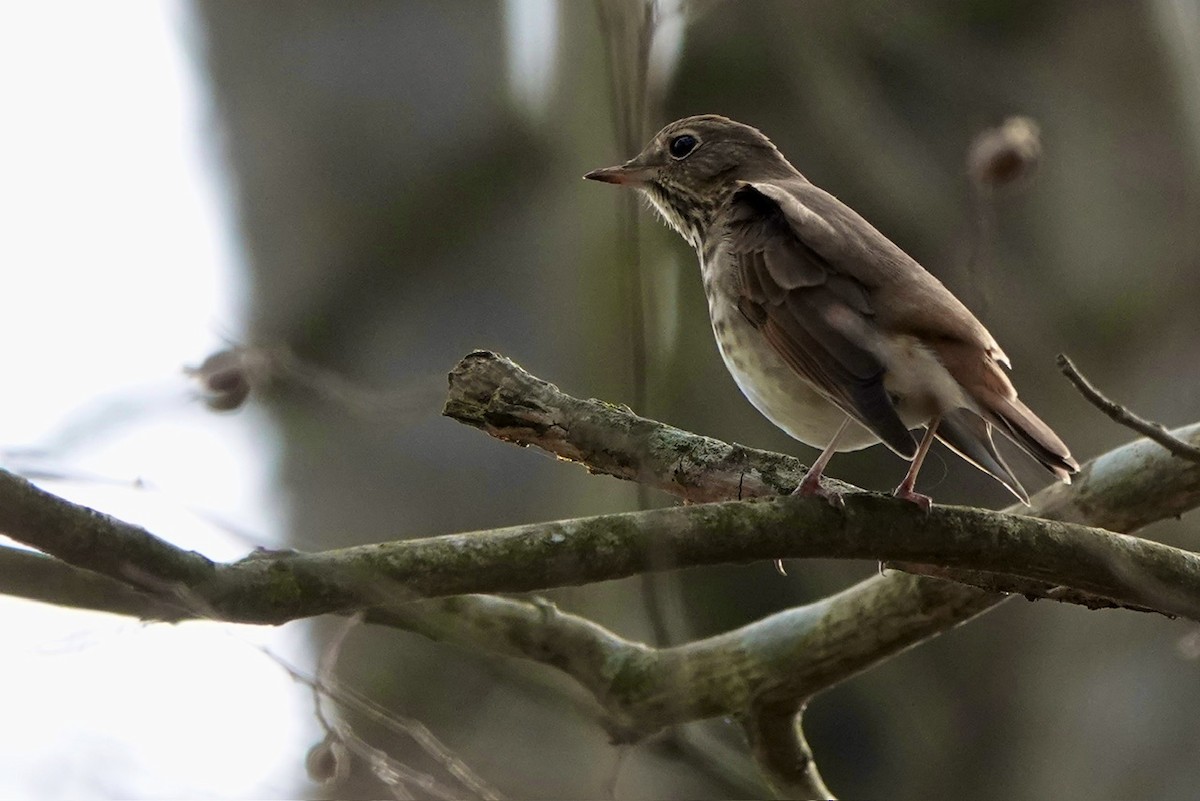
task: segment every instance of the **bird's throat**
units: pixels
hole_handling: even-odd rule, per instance
[[[669,186],[655,182],[649,182],[643,189],[652,206],[657,210],[664,221],[675,230],[695,249],[700,252],[718,208],[725,198],[719,193],[707,196],[686,191],[679,187]]]

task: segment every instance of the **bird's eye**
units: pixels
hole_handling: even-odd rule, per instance
[[[682,159],[689,155],[698,145],[698,140],[693,136],[688,134],[684,134],[674,137],[669,144],[669,151],[671,156],[676,159]]]

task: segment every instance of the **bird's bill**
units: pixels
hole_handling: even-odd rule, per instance
[[[645,183],[651,171],[651,167],[630,162],[624,165],[597,169],[582,176],[586,179],[621,185],[629,185],[636,186]]]

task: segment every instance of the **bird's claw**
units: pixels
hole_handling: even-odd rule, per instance
[[[845,502],[842,492],[824,487],[820,482],[820,477],[809,473],[792,492],[791,495],[804,497],[813,496],[823,498],[832,507],[839,510],[845,508]]]
[[[930,513],[932,506],[932,500],[929,496],[918,493],[902,485],[893,492],[893,496],[899,499],[907,501],[916,505],[926,514]]]

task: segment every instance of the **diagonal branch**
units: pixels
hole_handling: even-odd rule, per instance
[[[625,408],[595,400],[584,400],[567,395],[552,384],[527,373],[511,360],[487,351],[477,351],[466,356],[449,374],[449,391],[443,414],[495,437],[522,446],[535,446],[557,457],[583,465],[591,472],[637,482],[695,503],[780,495],[795,489],[804,474],[804,466],[793,457],[721,442],[635,415]],[[838,489],[855,490],[851,485],[834,482]]]
[[[160,619],[199,617],[274,623],[314,614],[366,610],[368,619],[444,640],[543,663],[575,677],[602,704],[614,738],[632,740],[678,722],[722,715],[740,715],[763,750],[761,762],[777,787],[802,787],[804,744],[781,735],[812,695],[992,608],[1007,596],[939,579],[896,573],[878,576],[809,606],[789,609],[724,634],[666,649],[647,648],[543,603],[464,593],[519,591],[608,579],[657,568],[646,552],[672,550],[681,566],[812,556],[890,560],[993,573],[1077,588],[1088,595],[1200,618],[1200,563],[1191,553],[1082,525],[1077,521],[1129,531],[1200,505],[1200,466],[1174,459],[1155,444],[1142,439],[1089,462],[1073,487],[1056,485],[1036,495],[1032,512],[1051,519],[1039,520],[980,510],[940,507],[923,517],[907,504],[860,491],[850,493],[844,514],[817,500],[794,498],[704,504],[313,553],[261,553],[232,564],[219,564],[161,541],[142,529],[62,500],[0,471],[0,530],[52,556],[0,548],[0,592]],[[803,470],[793,458],[729,445],[650,421],[608,404],[571,398],[493,354],[475,353],[453,373],[448,412],[507,440],[539,445],[599,472],[642,481],[690,500],[768,496],[795,486]],[[1183,441],[1200,442],[1200,424],[1175,432]]]
[[[195,618],[195,613],[175,602],[155,596],[134,588],[125,583],[92,571],[72,566],[61,560],[34,551],[0,546],[0,594],[68,607],[105,612],[147,620],[172,621]]]
[[[579,463],[590,472],[644,483],[690,502],[773,496],[789,493],[801,480],[806,468],[794,457],[729,444],[636,416],[627,409],[597,400],[583,400],[563,393],[557,386],[531,375],[509,359],[487,351],[472,352],[450,373],[448,395],[443,414],[504,441],[540,448],[558,458]],[[1039,494],[1030,508],[1014,505],[1005,511],[1048,519],[1079,522],[1128,533],[1163,518],[1181,514],[1197,505],[1196,487],[1200,482],[1200,468],[1165,460],[1153,442],[1141,439],[1098,458],[1084,466],[1072,485],[1052,484]],[[1171,432],[1173,437],[1193,448],[1200,442],[1200,423]],[[854,493],[863,491],[845,483],[837,488]]]
[[[1147,420],[1108,398],[1080,373],[1071,360],[1064,353],[1057,356],[1057,362],[1062,372],[1083,396],[1088,401],[1115,422],[1133,430],[1160,444],[1174,455],[1200,463],[1200,447],[1194,446],[1172,435],[1162,424]]]
[[[1089,609],[1125,609],[1138,612],[1161,613],[1156,609],[1123,602],[1051,582],[986,571],[904,562],[883,562],[881,568],[901,570],[909,573],[943,579],[972,586],[991,593],[1018,594],[1031,601],[1043,599],[1083,606]]]
[[[451,372],[446,414],[492,435],[524,446],[535,445],[561,458],[582,463],[589,471],[648,483],[687,500],[770,495],[791,490],[803,474],[803,467],[794,459],[700,437],[634,415],[610,404],[573,398],[498,355],[481,351],[469,355]],[[871,578],[822,603],[823,609],[788,610],[751,626],[794,625],[807,616],[822,616],[823,624],[808,628],[791,643],[804,639],[804,647],[792,651],[796,698],[833,684],[974,617],[1009,597],[963,585],[896,573]],[[1181,514],[1200,504],[1200,468],[1174,459],[1149,440],[1138,440],[1086,463],[1072,486],[1055,484],[1034,496],[1032,507],[1010,509],[1053,520],[1072,520],[1126,532]],[[1200,423],[1173,432],[1182,441],[1200,444]],[[1154,592],[1165,589],[1153,579],[1130,577]],[[1027,555],[1032,562],[1040,558],[1039,551]],[[809,666],[812,674],[800,678]]]

